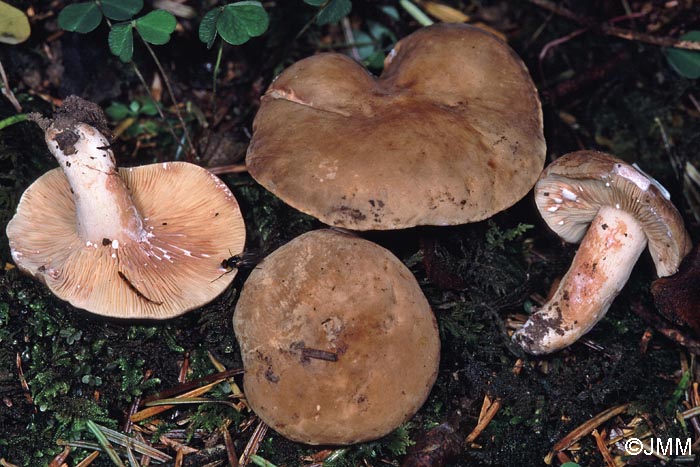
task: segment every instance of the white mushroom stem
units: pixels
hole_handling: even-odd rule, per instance
[[[135,206],[127,188],[118,171],[112,151],[108,147],[110,143],[97,129],[82,122],[65,128],[52,125],[46,130],[46,139],[49,149],[58,161],[66,176],[72,191],[76,207],[77,234],[87,243],[98,245],[108,239],[116,250],[121,243],[131,240],[140,240],[146,237],[142,219]]]
[[[598,212],[581,243],[570,268],[561,281],[555,293],[547,303],[530,317],[523,327],[514,334],[513,338],[527,352],[533,354],[548,354],[568,346],[585,334],[604,316],[612,302],[626,283],[636,262],[647,244],[647,239],[640,225],[630,213],[605,205]]]

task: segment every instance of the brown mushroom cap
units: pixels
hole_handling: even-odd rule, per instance
[[[466,25],[442,24],[421,29],[400,41],[386,60],[384,72],[377,80],[354,60],[339,54],[321,54],[302,60],[287,69],[274,81],[262,99],[247,157],[248,172],[261,184],[294,207],[331,225],[360,230],[405,228],[417,225],[450,225],[483,220],[519,201],[532,187],[543,166],[545,154],[541,108],[537,92],[523,63],[505,43],[483,30]]]
[[[640,223],[648,241],[648,247],[660,278],[676,272],[681,261],[691,248],[691,241],[678,211],[653,183],[650,179],[632,166],[606,153],[585,150],[571,153],[559,158],[545,169],[535,187],[535,201],[548,226],[567,242],[576,243],[582,239],[589,225],[601,207],[606,205],[629,212]]]
[[[246,397],[251,407],[262,420],[287,438],[310,444],[349,444],[377,438],[388,433],[410,418],[425,401],[437,376],[440,343],[435,318],[415,279],[404,265],[388,251],[368,241],[331,230],[321,230],[304,234],[277,250],[257,266],[245,284],[234,314],[234,329],[241,348],[245,370],[244,383]]]
[[[207,303],[223,291],[233,280],[236,271],[226,274],[221,261],[242,251],[245,243],[245,229],[238,205],[230,190],[215,176],[194,164],[170,162],[120,170],[120,174],[130,191],[134,204],[143,217],[143,226],[146,233],[145,241],[122,244],[106,241],[97,244],[79,239],[76,229],[76,209],[69,185],[61,169],[52,170],[41,177],[27,189],[21,199],[15,216],[6,228],[14,261],[22,269],[46,283],[53,293],[77,307],[103,315],[122,318],[164,319],[178,315]]]

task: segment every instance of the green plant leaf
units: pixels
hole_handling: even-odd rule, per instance
[[[120,58],[121,61],[125,63],[131,61],[133,54],[133,36],[132,32],[133,26],[131,22],[114,25],[110,31],[108,38],[109,47],[112,53]]]
[[[177,26],[177,22],[174,16],[170,13],[164,10],[155,10],[140,18],[135,21],[135,27],[143,39],[147,42],[156,45],[162,45],[166,43],[170,40],[170,36]]]
[[[31,32],[29,22],[27,17],[23,11],[12,6],[4,2],[0,1],[0,43],[15,44],[23,42],[29,38]]]
[[[87,2],[85,3],[78,3],[67,6],[59,13],[58,20],[59,27],[68,31],[82,33],[88,33],[97,28],[102,20],[102,13],[95,2]]]
[[[320,12],[317,18],[317,24],[322,25],[336,23],[349,14],[352,8],[351,0],[330,0],[324,8]]]
[[[217,22],[217,31],[226,42],[233,45],[239,45],[247,42],[250,38],[259,36],[267,30],[269,23],[269,18],[261,3],[257,1],[243,1],[231,4],[223,8]]]
[[[691,50],[673,49],[666,49],[666,56],[669,63],[675,71],[684,77],[692,79],[700,78],[700,52]],[[700,31],[694,30],[687,33],[680,37],[681,40],[688,41],[700,42]]]
[[[101,4],[104,15],[113,20],[118,21],[122,21],[130,19],[143,8],[143,0],[102,0]]]
[[[130,113],[128,108],[125,104],[113,102],[110,106],[108,106],[105,110],[106,115],[113,121],[120,121],[126,118]]]
[[[305,3],[317,7],[322,5],[328,1],[329,0],[303,0],[304,2]]]
[[[151,98],[143,98],[138,100],[141,104],[140,113],[146,115],[150,116],[154,116],[158,114],[158,110],[157,106]]]
[[[211,10],[205,14],[200,24],[198,34],[199,32],[199,39],[206,44],[208,49],[212,48],[217,32],[217,23],[223,8],[219,7]]]

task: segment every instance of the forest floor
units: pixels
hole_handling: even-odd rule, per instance
[[[440,373],[428,400],[413,419],[385,438],[344,448],[300,445],[264,429],[252,412],[214,403],[178,405],[141,422],[128,422],[143,400],[167,397],[207,384],[218,371],[228,377],[201,396],[238,403],[242,362],[231,324],[236,300],[248,274],[242,271],[223,294],[203,308],[171,320],[138,322],[107,319],[79,310],[53,296],[45,287],[13,266],[4,226],[0,242],[0,380],[0,465],[116,465],[107,455],[85,460],[99,445],[89,422],[139,438],[170,457],[166,465],[235,465],[239,456],[265,466],[357,465],[540,466],[547,455],[556,466],[699,465],[698,460],[649,455],[627,456],[622,448],[626,437],[691,440],[700,444],[700,423],[678,415],[697,404],[700,373],[693,353],[658,332],[650,286],[655,277],[652,260],[646,252],[605,318],[579,342],[548,357],[528,357],[511,343],[509,333],[546,297],[553,283],[565,273],[577,248],[558,240],[539,217],[531,195],[485,222],[449,227],[426,227],[360,234],[395,253],[415,275],[437,317],[442,343]],[[352,12],[343,20],[318,25],[319,8],[298,0],[262,2],[271,20],[265,33],[240,46],[222,45],[219,72],[214,77],[219,41],[210,50],[198,38],[199,23],[212,1],[146,2],[142,13],[174,4],[178,26],[167,44],[153,47],[171,85],[197,156],[182,147],[184,129],[148,49],[136,41],[132,67],[109,52],[106,22],[87,35],[64,31],[58,26],[57,15],[68,2],[8,1],[28,14],[33,29],[27,42],[0,47],[7,85],[22,109],[15,108],[5,92],[0,97],[0,120],[26,112],[51,113],[67,95],[75,94],[106,107],[117,136],[112,146],[120,166],[188,159],[207,167],[242,166],[261,94],[284,67],[320,51],[356,52],[376,75],[393,44],[421,26],[401,3],[388,0],[352,0]],[[597,149],[636,163],[668,189],[696,244],[700,236],[700,187],[685,173],[700,166],[700,86],[689,74],[700,53],[672,66],[667,49],[650,43],[647,36],[660,37],[668,45],[700,23],[700,8],[692,2],[631,0],[582,2],[441,0],[469,22],[499,33],[525,62],[541,95],[548,161],[578,149]],[[323,227],[322,223],[289,207],[255,182],[245,171],[220,175],[239,201],[248,229],[247,250],[264,256],[304,232]],[[20,122],[0,130],[0,226],[8,224],[24,190],[39,176],[56,166],[35,123]],[[413,3],[437,22],[447,14],[432,10],[436,3],[427,0]],[[161,119],[147,96],[153,94],[166,116]],[[574,429],[586,423],[579,437],[566,438]],[[332,0],[324,8],[343,7],[344,1]],[[126,464],[126,450],[113,440]],[[681,328],[679,334],[693,340],[692,332]],[[149,89],[143,87],[135,69],[144,76]],[[147,464],[137,448],[136,463]]]

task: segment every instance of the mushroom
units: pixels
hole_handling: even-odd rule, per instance
[[[573,343],[590,330],[603,316],[628,279],[637,260],[647,244],[659,276],[663,277],[674,273],[691,244],[680,215],[670,201],[664,197],[652,180],[630,165],[610,155],[594,151],[578,151],[559,158],[545,169],[535,187],[535,200],[539,210],[549,227],[567,242],[581,242],[572,264],[553,295],[541,309],[535,312],[513,338],[527,352],[533,354],[545,354],[557,351]]]
[[[700,243],[685,258],[680,264],[678,272],[671,276],[658,279],[652,283],[651,290],[657,310],[665,317],[678,325],[688,326],[694,330],[696,334],[700,334],[700,287],[697,286],[700,282]]]
[[[244,367],[244,391],[249,405],[264,422],[289,439],[310,444],[349,444],[378,438],[388,433],[410,418],[425,401],[437,376],[440,345],[435,318],[422,291],[408,269],[387,250],[366,240],[332,230],[319,230],[304,234],[275,251],[258,265],[244,285],[233,319],[234,330],[241,348]]]
[[[62,108],[52,121],[39,119],[49,148],[61,166],[44,174],[25,191],[7,230],[12,256],[18,267],[45,283],[53,293],[77,307],[102,315],[125,318],[163,319],[178,315],[211,301],[229,285],[236,273],[226,274],[225,259],[242,251],[245,240],[245,229],[237,201],[224,183],[204,169],[188,163],[171,162],[117,170],[109,141],[99,130],[106,126],[100,107],[72,96],[66,99]]]
[[[535,87],[523,62],[507,45],[490,33],[467,25],[441,24],[424,28],[399,41],[386,60],[382,76],[376,79],[348,56],[328,52],[301,60],[284,71],[266,91],[255,119],[253,136],[247,156],[248,171],[258,182],[291,206],[334,226],[357,230],[406,228],[418,225],[452,225],[483,220],[515,203],[531,189],[544,164],[545,150],[541,107]]]

